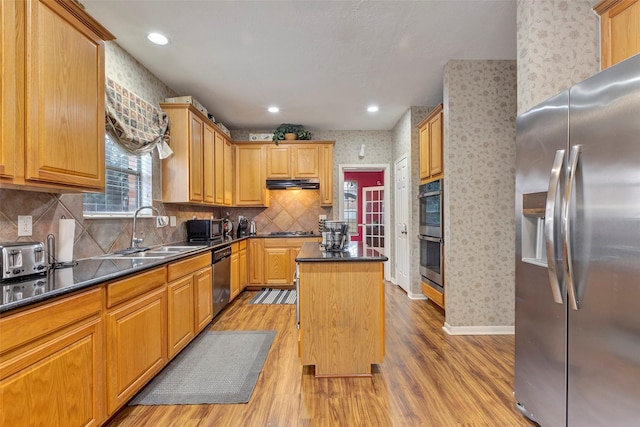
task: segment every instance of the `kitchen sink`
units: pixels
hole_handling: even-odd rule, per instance
[[[91,259],[102,259],[100,260],[109,259],[162,259],[193,251],[207,247],[204,245],[178,246],[174,245],[163,245],[163,246],[152,248],[131,248],[109,254],[94,257]]]

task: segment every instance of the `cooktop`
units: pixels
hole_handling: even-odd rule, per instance
[[[299,230],[297,231],[275,231],[270,233],[270,235],[280,235],[284,236],[301,235],[314,235],[314,232],[310,231],[303,231]]]

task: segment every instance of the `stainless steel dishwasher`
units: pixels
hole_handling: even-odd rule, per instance
[[[220,248],[213,251],[213,263],[212,267],[213,271],[213,285],[213,318],[228,304],[230,299],[231,273],[230,263],[231,249],[230,245]]]

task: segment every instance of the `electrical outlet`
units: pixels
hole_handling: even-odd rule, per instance
[[[156,227],[159,228],[167,226],[169,223],[169,217],[167,216],[157,216],[156,219]]]
[[[176,216],[170,216],[169,218],[169,222],[171,227],[176,227],[177,221]]]
[[[327,215],[319,215],[319,220],[325,220],[327,219]]]
[[[32,216],[25,216],[19,215],[18,218],[18,235],[19,237],[24,236],[32,236]]]

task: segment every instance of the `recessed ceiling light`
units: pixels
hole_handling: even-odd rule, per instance
[[[368,112],[377,112],[379,110],[378,106],[372,105],[374,106],[369,106],[367,109]]]
[[[153,43],[159,45],[165,45],[169,43],[169,41],[167,37],[159,33],[151,33],[146,37]]]
[[[275,113],[279,112],[279,108],[275,106],[272,106],[268,108],[268,111],[271,113]]]

